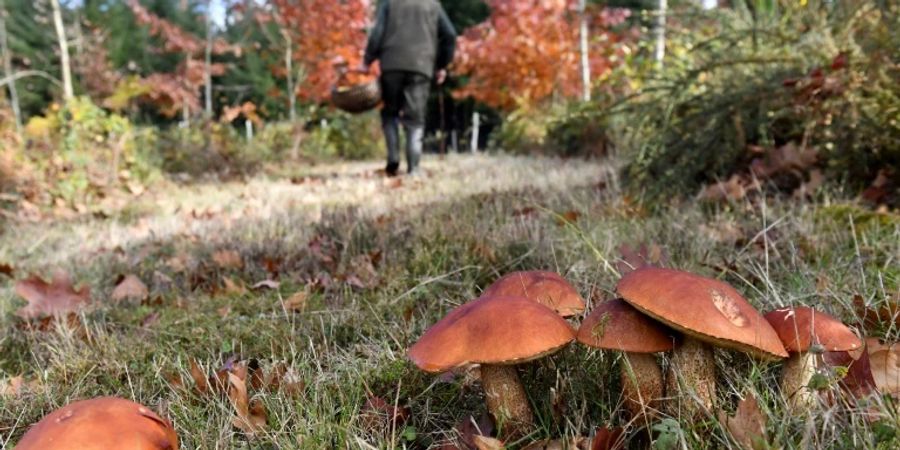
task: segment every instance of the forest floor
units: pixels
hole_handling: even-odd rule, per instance
[[[761,310],[796,304],[812,305],[847,321],[863,335],[898,340],[896,316],[871,321],[868,313],[898,299],[900,275],[900,217],[872,212],[836,194],[822,193],[814,201],[756,199],[717,205],[683,202],[649,212],[619,190],[614,168],[603,162],[481,155],[426,159],[424,177],[386,179],[378,173],[379,163],[350,163],[307,168],[288,179],[255,178],[244,182],[171,185],[143,194],[107,216],[59,222],[9,224],[0,233],[0,267],[11,265],[12,276],[0,275],[0,447],[11,446],[42,415],[72,400],[114,394],[141,402],[173,421],[185,448],[433,448],[470,442],[478,424],[488,434],[493,426],[484,415],[483,396],[473,370],[434,376],[421,372],[406,359],[405,351],[428,327],[504,273],[524,269],[553,270],[565,275],[591,304],[614,296],[620,245],[648,243],[663,264],[729,281]],[[769,448],[890,448],[900,429],[894,403],[875,396],[863,406],[848,402],[824,402],[805,414],[791,413],[776,388],[780,364],[756,362],[740,354],[724,351],[716,353],[719,373],[718,409],[730,415],[739,399],[752,394],[759,402]],[[591,436],[602,426],[636,426],[622,413],[617,355],[573,345],[550,357],[520,367],[539,423],[532,434],[510,446],[541,440]],[[76,284],[91,287],[91,305],[68,319],[28,323],[14,313],[26,303],[14,291],[14,284],[32,272],[50,277],[57,268],[68,272]],[[736,430],[715,410],[701,420],[674,417],[653,428],[660,448],[738,448]],[[126,275],[135,275],[147,291],[114,292],[118,282]],[[642,433],[631,433],[628,448],[647,445]],[[226,379],[229,373],[247,381],[247,394]]]

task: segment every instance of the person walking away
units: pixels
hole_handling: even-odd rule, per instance
[[[383,97],[382,126],[388,151],[386,173],[390,176],[396,176],[400,166],[399,143],[399,127],[402,122],[406,139],[406,156],[409,175],[418,175],[423,143],[427,102],[433,78],[440,86],[446,77],[446,68],[453,60],[456,44],[456,32],[445,11],[437,0],[384,0],[377,10],[376,23],[370,34],[361,71],[366,71],[375,60],[380,60],[381,72],[380,83]]]

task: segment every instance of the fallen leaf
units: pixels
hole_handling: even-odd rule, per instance
[[[265,280],[254,284],[250,288],[254,290],[267,289],[277,290],[280,286],[280,282],[272,280]]]
[[[226,318],[231,312],[231,307],[229,306],[224,306],[217,309],[217,314],[222,318]]]
[[[237,428],[241,430],[247,435],[251,437],[264,430],[267,422],[267,415],[263,405],[258,399],[250,400],[245,382],[233,373],[229,373],[228,376],[229,385],[228,396],[236,412],[236,416],[232,420],[232,424]]]
[[[893,298],[887,299],[880,305],[876,307],[868,305],[863,297],[857,294],[853,298],[853,303],[856,314],[860,317],[863,325],[870,328],[893,327],[900,327],[900,298]]]
[[[860,349],[860,351],[828,352],[823,353],[823,359],[826,364],[831,367],[845,367],[847,370],[846,374],[840,381],[841,386],[848,392],[857,398],[861,398],[871,393],[875,386],[875,382],[871,368],[869,354],[866,347]]]
[[[490,436],[494,433],[495,427],[492,417],[485,411],[476,422],[475,417],[470,417],[457,424],[455,428],[464,444],[470,448],[476,446],[475,436]]]
[[[127,300],[142,301],[149,297],[149,291],[146,285],[136,276],[130,274],[121,279],[111,294],[112,301],[119,302]]]
[[[374,432],[388,432],[392,430],[400,430],[409,418],[411,413],[410,409],[407,407],[396,406],[386,401],[380,397],[372,395],[367,395],[367,400],[361,411],[361,420],[364,427],[368,430]]]
[[[625,438],[626,436],[624,427],[599,427],[596,432],[591,442],[590,450],[618,450],[624,448]]]
[[[889,394],[895,397],[900,396],[900,343],[883,343],[879,340],[874,338],[870,338],[866,340],[866,346],[870,363],[871,371],[877,389],[884,394]]]
[[[57,271],[52,281],[48,283],[39,277],[34,276],[16,283],[15,292],[29,303],[17,311],[17,315],[25,319],[37,319],[52,316],[60,316],[75,312],[87,304],[90,298],[89,288],[85,286],[80,290],[74,290],[70,276],[62,271]]]
[[[751,449],[758,449],[767,448],[765,434],[766,420],[759,406],[757,399],[752,394],[747,396],[739,402],[738,407],[733,417],[727,417],[724,412],[719,412],[719,420],[724,423],[734,439],[744,448]]]
[[[8,264],[4,263],[0,263],[0,274],[5,275],[10,278],[13,278],[14,274],[14,270],[12,266]]]
[[[505,446],[503,442],[497,439],[480,435],[476,435],[473,439],[475,446],[478,450],[504,450]]]
[[[287,299],[282,302],[282,307],[286,310],[292,312],[303,312],[306,308],[308,301],[309,294],[308,291],[304,290],[303,291],[299,291]]]
[[[620,255],[620,259],[616,264],[618,272],[623,275],[639,268],[651,266],[660,267],[668,264],[668,256],[664,250],[659,245],[642,243],[636,250],[626,244],[621,245],[618,249]]]
[[[578,211],[571,210],[565,212],[558,215],[556,222],[558,226],[564,226],[568,224],[573,224],[577,222],[581,215]]]
[[[24,381],[24,377],[20,375],[6,380],[0,380],[0,397],[15,397],[21,394],[22,391],[25,384]]]
[[[588,450],[587,445],[591,444],[588,439],[579,436],[568,439],[547,439],[529,444],[522,448],[522,450]]]
[[[233,250],[220,250],[213,253],[212,258],[217,266],[222,269],[239,269],[243,267],[243,261],[239,253]]]
[[[223,277],[223,290],[225,294],[232,295],[244,295],[247,291],[243,284],[239,281],[236,282],[229,277]]]
[[[210,389],[205,372],[201,369],[198,363],[192,358],[189,363],[190,363],[190,375],[193,380],[195,385],[195,389],[201,394],[206,394]]]
[[[161,315],[159,311],[151,313],[144,317],[141,322],[141,328],[150,328],[158,323]]]
[[[726,181],[722,181],[709,185],[702,190],[699,196],[699,200],[714,202],[737,201],[745,198],[751,185],[741,176],[736,174]]]

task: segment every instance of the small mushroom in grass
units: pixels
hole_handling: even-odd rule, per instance
[[[104,397],[75,402],[53,411],[29,429],[15,448],[22,450],[66,450],[70,449],[89,450],[178,450],[178,439],[174,429],[169,422],[142,405],[128,400],[112,397]]]
[[[585,302],[575,288],[559,274],[547,271],[520,271],[510,273],[498,279],[485,290],[480,297],[524,297],[542,304],[554,310],[563,317],[569,317],[583,312],[585,308]]]
[[[764,316],[778,334],[787,351],[791,354],[783,369],[781,380],[782,393],[787,396],[792,407],[804,409],[811,407],[815,402],[815,393],[807,388],[817,368],[817,356],[824,352],[844,352],[862,348],[863,342],[842,322],[827,314],[808,307],[780,308],[768,313]]]
[[[624,352],[625,360],[621,369],[621,379],[625,400],[625,406],[634,418],[648,419],[657,410],[664,393],[664,381],[662,372],[653,354],[673,349],[675,339],[672,330],[646,316],[624,301],[617,299],[599,304],[583,322],[578,332],[577,339],[583,344],[594,347]]]
[[[518,435],[534,423],[533,415],[514,365],[534,360],[555,352],[574,340],[575,333],[571,326],[554,311],[540,304],[522,297],[483,297],[458,307],[429,329],[408,351],[409,358],[423,371],[437,373],[474,363],[481,364],[481,377],[488,408],[498,422],[504,425],[508,435]]]
[[[684,334],[684,340],[673,352],[666,380],[666,394],[676,400],[675,392],[683,392],[694,397],[699,402],[688,402],[683,405],[685,414],[695,417],[712,408],[715,397],[715,366],[711,345],[741,351],[755,357],[768,360],[784,358],[788,356],[777,334],[759,312],[754,308],[732,287],[724,282],[681,271],[651,267],[645,267],[626,274],[618,283],[616,289],[622,298],[643,313]]]

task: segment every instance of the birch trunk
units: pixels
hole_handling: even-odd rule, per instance
[[[589,53],[589,35],[588,18],[586,12],[586,0],[580,0],[579,6],[580,16],[580,48],[582,71],[583,95],[583,101],[591,101],[591,77]]]
[[[205,115],[207,119],[214,117],[213,116],[212,85],[211,72],[213,41],[212,16],[211,10],[212,0],[207,0],[206,23],[206,42],[204,66],[205,101]]]
[[[293,45],[290,37],[287,32],[283,32],[286,45],[285,60],[285,64],[287,76],[287,90],[289,114],[289,120],[292,124],[296,119],[296,99],[294,83],[293,58]]]
[[[2,54],[4,77],[9,77],[13,76],[13,69],[11,59],[11,55],[8,44],[8,40],[6,26],[7,13],[5,5],[5,0],[0,0],[0,52]],[[15,80],[9,82],[9,90],[10,102],[13,112],[17,131],[21,133],[22,123],[21,112]]]
[[[63,85],[63,97],[66,102],[74,97],[74,92],[72,80],[69,51],[59,0],[50,0],[52,8],[52,13],[60,50],[62,79]]]
[[[658,4],[656,22],[654,32],[656,41],[655,46],[654,58],[658,67],[662,68],[666,50],[666,17],[668,8],[667,4],[667,0],[658,0]]]

